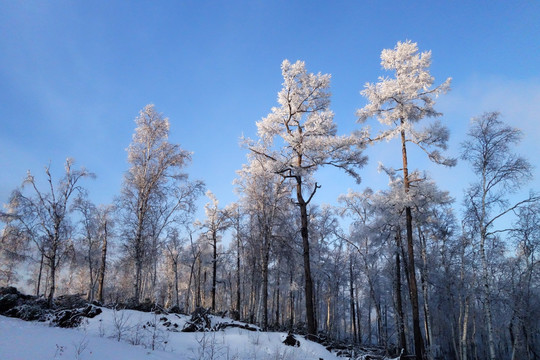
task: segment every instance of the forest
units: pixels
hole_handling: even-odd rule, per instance
[[[487,108],[484,114],[474,114],[457,160],[446,155],[449,131],[435,101],[450,89],[451,78],[438,82],[430,73],[431,51],[420,51],[417,44],[407,40],[381,52],[381,76],[362,90],[365,106],[357,110],[358,131],[339,136],[330,103],[330,74],[309,73],[303,61],[281,63],[282,87],[270,112],[256,123],[257,138],[242,138],[242,147],[247,151],[246,163],[240,165],[234,185],[239,201],[225,205],[200,181],[187,176],[192,153],[169,140],[170,120],[151,103],[140,111],[129,147],[121,191],[110,204],[96,204],[85,186],[96,175],[68,157],[62,174],[53,174],[50,165],[42,172],[28,172],[20,187],[14,189],[0,213],[0,286],[17,286],[45,299],[50,308],[61,294],[83,294],[88,300],[106,304],[155,304],[189,314],[199,307],[257,325],[268,331],[291,331],[316,339],[323,336],[352,344],[376,346],[392,354],[411,354],[414,359],[540,359],[540,265],[537,255],[540,249],[540,196],[534,191],[520,198],[532,177],[532,163],[515,151],[524,133],[503,121],[504,115]],[[458,203],[423,170],[415,167],[407,153],[414,148],[440,167],[453,167],[458,160],[467,163],[475,180],[464,190],[464,202]],[[378,167],[388,178],[388,186],[379,189],[361,188],[361,177],[367,162],[366,147],[384,147],[391,140],[399,142],[401,168]],[[360,183],[356,191],[344,189],[335,206],[317,204],[317,170],[323,167],[337,168]],[[206,196],[203,219],[195,220],[198,201]]]

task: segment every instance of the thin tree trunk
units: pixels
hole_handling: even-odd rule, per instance
[[[484,242],[485,240],[483,235],[482,237],[480,247],[480,254],[482,266],[482,286],[484,298],[484,307],[486,323],[487,330],[488,336],[488,343],[490,358],[490,360],[497,360],[495,348],[493,329],[492,311],[491,304],[490,292],[489,279],[489,273],[486,255],[485,256]]]
[[[370,345],[373,345],[372,334],[372,323],[371,325],[372,320],[371,316],[372,310],[372,306],[371,301],[372,301],[371,297],[372,296],[368,297],[368,337],[368,341]]]
[[[467,360],[467,347],[468,349],[467,339],[469,312],[469,300],[468,296],[465,300],[465,304],[464,311],[462,329],[462,335],[460,340],[461,346],[461,359],[463,360]]]
[[[422,289],[424,300],[424,322],[426,337],[426,343],[429,349],[432,344],[433,338],[432,334],[431,317],[429,305],[428,278],[428,271],[427,248],[427,243],[424,235],[419,225],[417,227],[420,241],[421,245],[421,254],[423,265],[422,263],[421,278]]]
[[[134,295],[133,300],[138,304],[140,297],[141,293],[142,277],[142,241],[140,237],[141,236],[137,236],[135,240],[135,274],[134,291]]]
[[[49,259],[50,275],[51,282],[50,283],[50,287],[47,304],[49,308],[53,307],[54,296],[56,283],[55,280],[56,271],[57,263],[56,263],[58,240],[59,235],[58,235],[58,228],[55,231],[55,238],[52,242],[51,254]]]
[[[40,288],[42,275],[44,260],[44,254],[45,253],[41,252],[41,257],[39,270],[37,284],[36,292],[36,296],[39,297],[40,295]]]
[[[262,326],[263,330],[268,330],[268,295],[269,259],[270,247],[269,230],[267,226],[263,224],[263,232],[262,257],[261,261],[262,271],[261,270],[262,282]]]
[[[197,286],[195,303],[195,307],[197,308],[201,307],[201,260],[200,253],[197,259]]]
[[[236,283],[237,287],[236,292],[236,310],[238,314],[238,319],[236,320],[240,320],[241,316],[241,262],[241,255],[240,257],[241,242],[239,234],[238,235],[239,229],[237,232],[237,272]]]
[[[90,285],[88,290],[87,299],[91,303],[94,299],[95,284],[94,279],[94,272],[92,260],[92,249],[90,237],[88,239],[89,242],[88,251],[87,257],[88,256],[89,275],[89,279]]]
[[[401,230],[398,228],[396,235],[397,248],[395,255],[395,265],[396,269],[395,290],[397,319],[398,343],[399,350],[403,349],[404,353],[407,354],[407,349],[405,333],[404,316],[402,298],[401,276],[401,272],[400,249],[402,248],[401,241]]]
[[[361,312],[359,304],[359,291],[357,286],[355,289],[355,298],[357,313],[357,319],[358,339],[358,343],[361,344],[362,342],[362,336],[361,317]]]
[[[212,312],[215,312],[216,308],[216,295],[217,273],[217,235],[215,231],[212,232],[213,252],[213,260],[212,279],[211,300],[211,306]]]
[[[105,220],[104,227],[104,231],[101,249],[101,262],[99,271],[98,276],[98,290],[97,294],[98,298],[97,300],[101,303],[103,302],[104,278],[106,269],[107,247],[108,235],[107,223]]]
[[[351,319],[351,323],[353,339],[353,343],[356,343],[357,339],[357,335],[356,316],[355,305],[354,296],[353,273],[352,253],[351,255],[350,253],[349,262],[349,274],[350,290],[349,288],[350,294],[350,299]]]
[[[275,311],[276,319],[276,324],[275,322],[276,327],[279,327],[280,323],[280,279],[279,262],[276,277],[276,313]]]
[[[178,255],[176,255],[176,259],[174,260],[174,264],[175,284],[175,297],[176,301],[175,305],[179,308],[179,284],[178,265]]]
[[[293,283],[293,270],[291,270],[290,277],[290,283],[289,300],[290,320],[290,330],[292,330],[294,325],[294,302]]]

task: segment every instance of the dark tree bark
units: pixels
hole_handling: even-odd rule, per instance
[[[423,360],[425,350],[420,325],[420,316],[417,284],[415,268],[413,235],[412,226],[412,211],[410,206],[405,207],[406,223],[406,233],[407,245],[408,265],[409,269],[408,273],[409,279],[409,291],[412,310],[413,331],[415,350],[417,360]],[[401,132],[402,149],[403,171],[403,180],[405,193],[408,193],[410,188],[410,181],[408,171],[408,164],[406,144],[405,132],[403,129]],[[404,125],[404,120],[402,119],[400,124]]]
[[[103,294],[105,274],[106,268],[107,252],[108,230],[108,224],[105,219],[104,225],[104,230],[101,247],[101,259],[100,268],[98,274],[98,284],[97,299],[99,302],[103,302]]]

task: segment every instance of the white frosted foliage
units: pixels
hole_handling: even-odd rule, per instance
[[[428,154],[430,160],[448,166],[455,166],[455,160],[446,158],[437,150],[432,150],[433,147],[445,150],[449,135],[448,128],[437,121],[423,128],[418,128],[414,125],[424,118],[435,118],[443,115],[434,109],[435,99],[440,95],[450,90],[451,77],[439,86],[433,87],[434,80],[429,71],[431,63],[431,51],[419,53],[417,44],[410,41],[405,42],[398,42],[394,49],[384,49],[381,54],[381,65],[383,69],[394,73],[394,78],[380,76],[377,83],[367,83],[361,94],[368,99],[368,104],[357,111],[358,121],[363,122],[371,117],[375,117],[380,123],[390,127],[376,136],[376,140],[389,140],[400,135],[404,132],[407,142],[411,142],[417,145]]]
[[[308,73],[304,62],[298,61],[294,63],[284,60],[281,66],[283,78],[283,88],[278,94],[277,100],[280,106],[272,108],[270,114],[257,123],[259,142],[247,140],[247,144],[252,151],[268,160],[269,171],[288,177],[300,176],[309,177],[320,165],[331,165],[341,168],[359,180],[359,175],[354,169],[364,164],[366,158],[361,154],[364,147],[364,139],[358,135],[337,135],[337,129],[333,119],[335,114],[329,109],[330,101],[330,75]]]

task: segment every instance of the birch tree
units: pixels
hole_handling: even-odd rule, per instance
[[[267,329],[269,324],[268,309],[268,291],[270,252],[273,242],[275,234],[275,229],[282,214],[280,213],[287,208],[290,195],[290,190],[279,176],[270,172],[266,168],[268,160],[250,156],[251,160],[238,171],[239,178],[235,181],[243,195],[242,198],[242,204],[243,208],[246,213],[252,214],[257,226],[261,244],[260,248],[262,287],[262,328]]]
[[[532,194],[526,199],[511,204],[508,199],[508,195],[518,190],[525,182],[531,178],[531,165],[526,159],[513,153],[512,147],[521,141],[522,134],[520,130],[506,125],[499,119],[500,113],[492,112],[473,119],[468,134],[468,138],[462,145],[462,158],[470,163],[474,173],[478,175],[478,180],[469,187],[465,195],[466,216],[476,229],[476,234],[478,238],[478,248],[481,264],[481,283],[485,321],[487,329],[489,354],[491,360],[496,360],[498,356],[495,347],[495,340],[492,308],[491,279],[486,252],[487,242],[495,239],[498,234],[510,230],[497,228],[497,220],[514,211],[526,204],[538,200],[538,196]]]
[[[212,311],[216,311],[216,297],[217,275],[218,249],[218,242],[223,231],[227,230],[230,226],[229,217],[229,209],[219,209],[219,202],[214,194],[209,189],[206,194],[210,201],[205,206],[206,221],[201,225],[205,230],[205,235],[212,248],[212,277],[211,300],[211,307]]]
[[[88,279],[89,283],[87,297],[88,301],[93,301],[96,290],[99,260],[98,246],[99,242],[98,233],[98,211],[96,206],[88,199],[87,194],[83,194],[76,198],[72,209],[76,211],[81,215],[80,224],[80,240],[84,258],[87,266]]]
[[[191,153],[182,149],[179,144],[173,144],[168,141],[169,129],[169,120],[155,110],[154,105],[147,105],[140,111],[139,116],[135,119],[136,127],[132,142],[128,148],[128,161],[131,166],[129,171],[125,174],[120,203],[124,216],[125,230],[131,255],[134,261],[134,288],[133,299],[137,304],[141,298],[143,267],[149,241],[158,236],[168,223],[176,212],[182,211],[193,212],[193,200],[202,190],[202,182],[191,183],[187,181],[187,175],[181,171],[191,161]]]
[[[100,260],[100,264],[97,277],[97,301],[103,304],[104,298],[103,294],[105,282],[105,274],[107,266],[107,255],[109,240],[112,236],[115,225],[116,225],[113,216],[115,209],[113,205],[100,205],[97,209],[97,216],[98,228],[97,235],[100,246],[101,253]]]
[[[381,54],[381,65],[385,71],[394,71],[394,78],[379,77],[379,83],[367,83],[361,94],[367,98],[369,103],[357,112],[360,123],[371,117],[375,117],[383,125],[389,128],[380,132],[375,140],[388,140],[398,137],[401,141],[403,181],[404,190],[407,195],[414,179],[410,177],[407,152],[407,143],[412,143],[424,150],[431,161],[447,166],[455,165],[455,160],[447,158],[440,153],[439,149],[445,150],[449,134],[449,130],[438,121],[432,123],[424,129],[418,129],[415,125],[425,118],[435,118],[443,115],[434,109],[434,98],[450,89],[450,78],[437,87],[432,87],[434,80],[429,71],[431,60],[431,51],[419,53],[417,44],[410,41],[396,43],[395,49],[384,49]],[[423,359],[424,347],[420,325],[420,321],[417,284],[415,270],[412,219],[411,206],[406,206],[405,211],[410,290],[413,316],[413,328],[416,356],[418,360]]]
[[[79,184],[81,179],[95,176],[84,168],[77,170],[73,168],[74,160],[69,157],[65,163],[65,173],[59,181],[55,183],[49,166],[45,167],[47,189],[41,188],[34,176],[28,171],[21,188],[14,191],[11,196],[9,206],[13,214],[21,226],[31,238],[36,245],[45,262],[49,269],[49,289],[47,303],[52,308],[56,286],[57,269],[61,261],[63,252],[70,238],[69,209],[73,195],[83,190]],[[30,189],[29,193],[25,192],[25,187]]]
[[[281,175],[296,192],[296,203],[299,207],[301,218],[301,232],[303,248],[303,258],[307,323],[309,334],[316,334],[317,328],[315,318],[313,300],[313,287],[310,263],[310,249],[308,229],[308,206],[320,185],[312,181],[312,176],[320,166],[330,165],[343,169],[359,181],[360,177],[356,169],[364,165],[366,158],[361,154],[365,144],[359,136],[338,136],[336,126],[333,120],[333,112],[329,109],[330,99],[330,75],[308,73],[304,62],[298,61],[293,64],[284,59],[281,68],[284,80],[282,89],[278,94],[279,107],[273,107],[270,114],[257,123],[259,142],[248,141],[247,145],[253,153],[269,161],[269,171]]]

